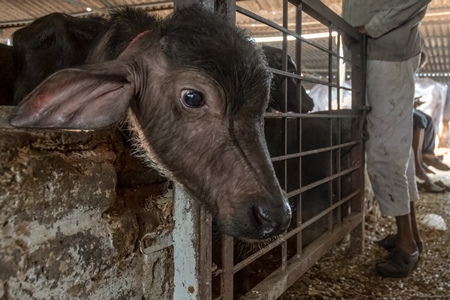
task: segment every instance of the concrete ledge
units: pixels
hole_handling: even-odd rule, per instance
[[[164,248],[148,255],[141,253],[141,238],[147,233],[173,227],[172,210],[172,201],[163,197],[168,187],[168,182],[153,171],[148,169],[138,160],[130,155],[131,151],[121,134],[114,127],[92,131],[16,129],[7,124],[11,108],[0,106],[0,299],[172,299],[173,279],[173,252],[171,248]]]

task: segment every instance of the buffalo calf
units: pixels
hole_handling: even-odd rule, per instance
[[[127,8],[115,12],[95,41],[87,60],[90,64],[58,71],[46,79],[17,106],[11,120],[12,126],[25,127],[93,129],[115,123],[127,115],[129,124],[135,133],[135,146],[147,162],[158,169],[165,175],[181,184],[193,198],[204,202],[215,215],[219,231],[246,240],[266,239],[284,232],[290,223],[291,211],[287,200],[277,181],[270,159],[263,133],[263,114],[268,102],[271,77],[263,54],[247,36],[224,18],[198,5],[176,11],[164,20],[149,16],[142,10]]]

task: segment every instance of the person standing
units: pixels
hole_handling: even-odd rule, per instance
[[[367,127],[369,138],[366,145],[367,157],[367,170],[382,214],[396,217],[397,233],[386,238],[383,245],[391,251],[383,262],[377,264],[376,270],[382,277],[407,277],[418,264],[420,254],[418,248],[422,243],[417,226],[414,205],[419,198],[415,177],[414,160],[411,144],[412,140],[414,86],[414,75],[419,63],[421,48],[421,40],[418,27],[426,12],[427,6],[431,0],[343,0],[342,15],[344,19],[367,37],[367,83],[366,97],[371,109],[367,116]]]

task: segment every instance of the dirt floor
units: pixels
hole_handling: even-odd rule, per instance
[[[372,242],[396,231],[394,219],[382,217],[378,219],[369,214],[366,218],[366,232],[365,249],[363,254],[352,257],[347,254],[348,243],[337,246],[321,260],[287,291],[280,299],[284,300],[301,299],[373,299],[403,300],[410,299],[450,299],[450,192],[435,194],[421,192],[421,201],[416,208],[421,222],[420,228],[424,245],[424,249],[419,266],[407,279],[395,279],[383,278],[376,274],[374,268],[377,262],[387,255],[386,251]],[[450,186],[450,172],[436,171],[436,175],[429,175],[435,181],[440,180]],[[444,161],[450,165],[450,149],[439,149],[444,156]]]

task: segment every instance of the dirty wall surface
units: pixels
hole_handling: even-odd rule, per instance
[[[172,199],[164,198],[169,182],[143,166],[138,160],[131,156],[123,134],[114,128],[92,131],[31,130],[10,128],[6,122],[10,109],[0,106],[0,299],[47,299],[172,299],[173,281],[173,251],[171,247],[157,248],[153,251],[143,251],[147,246],[143,236],[153,232],[170,231],[173,225],[172,214]]]

